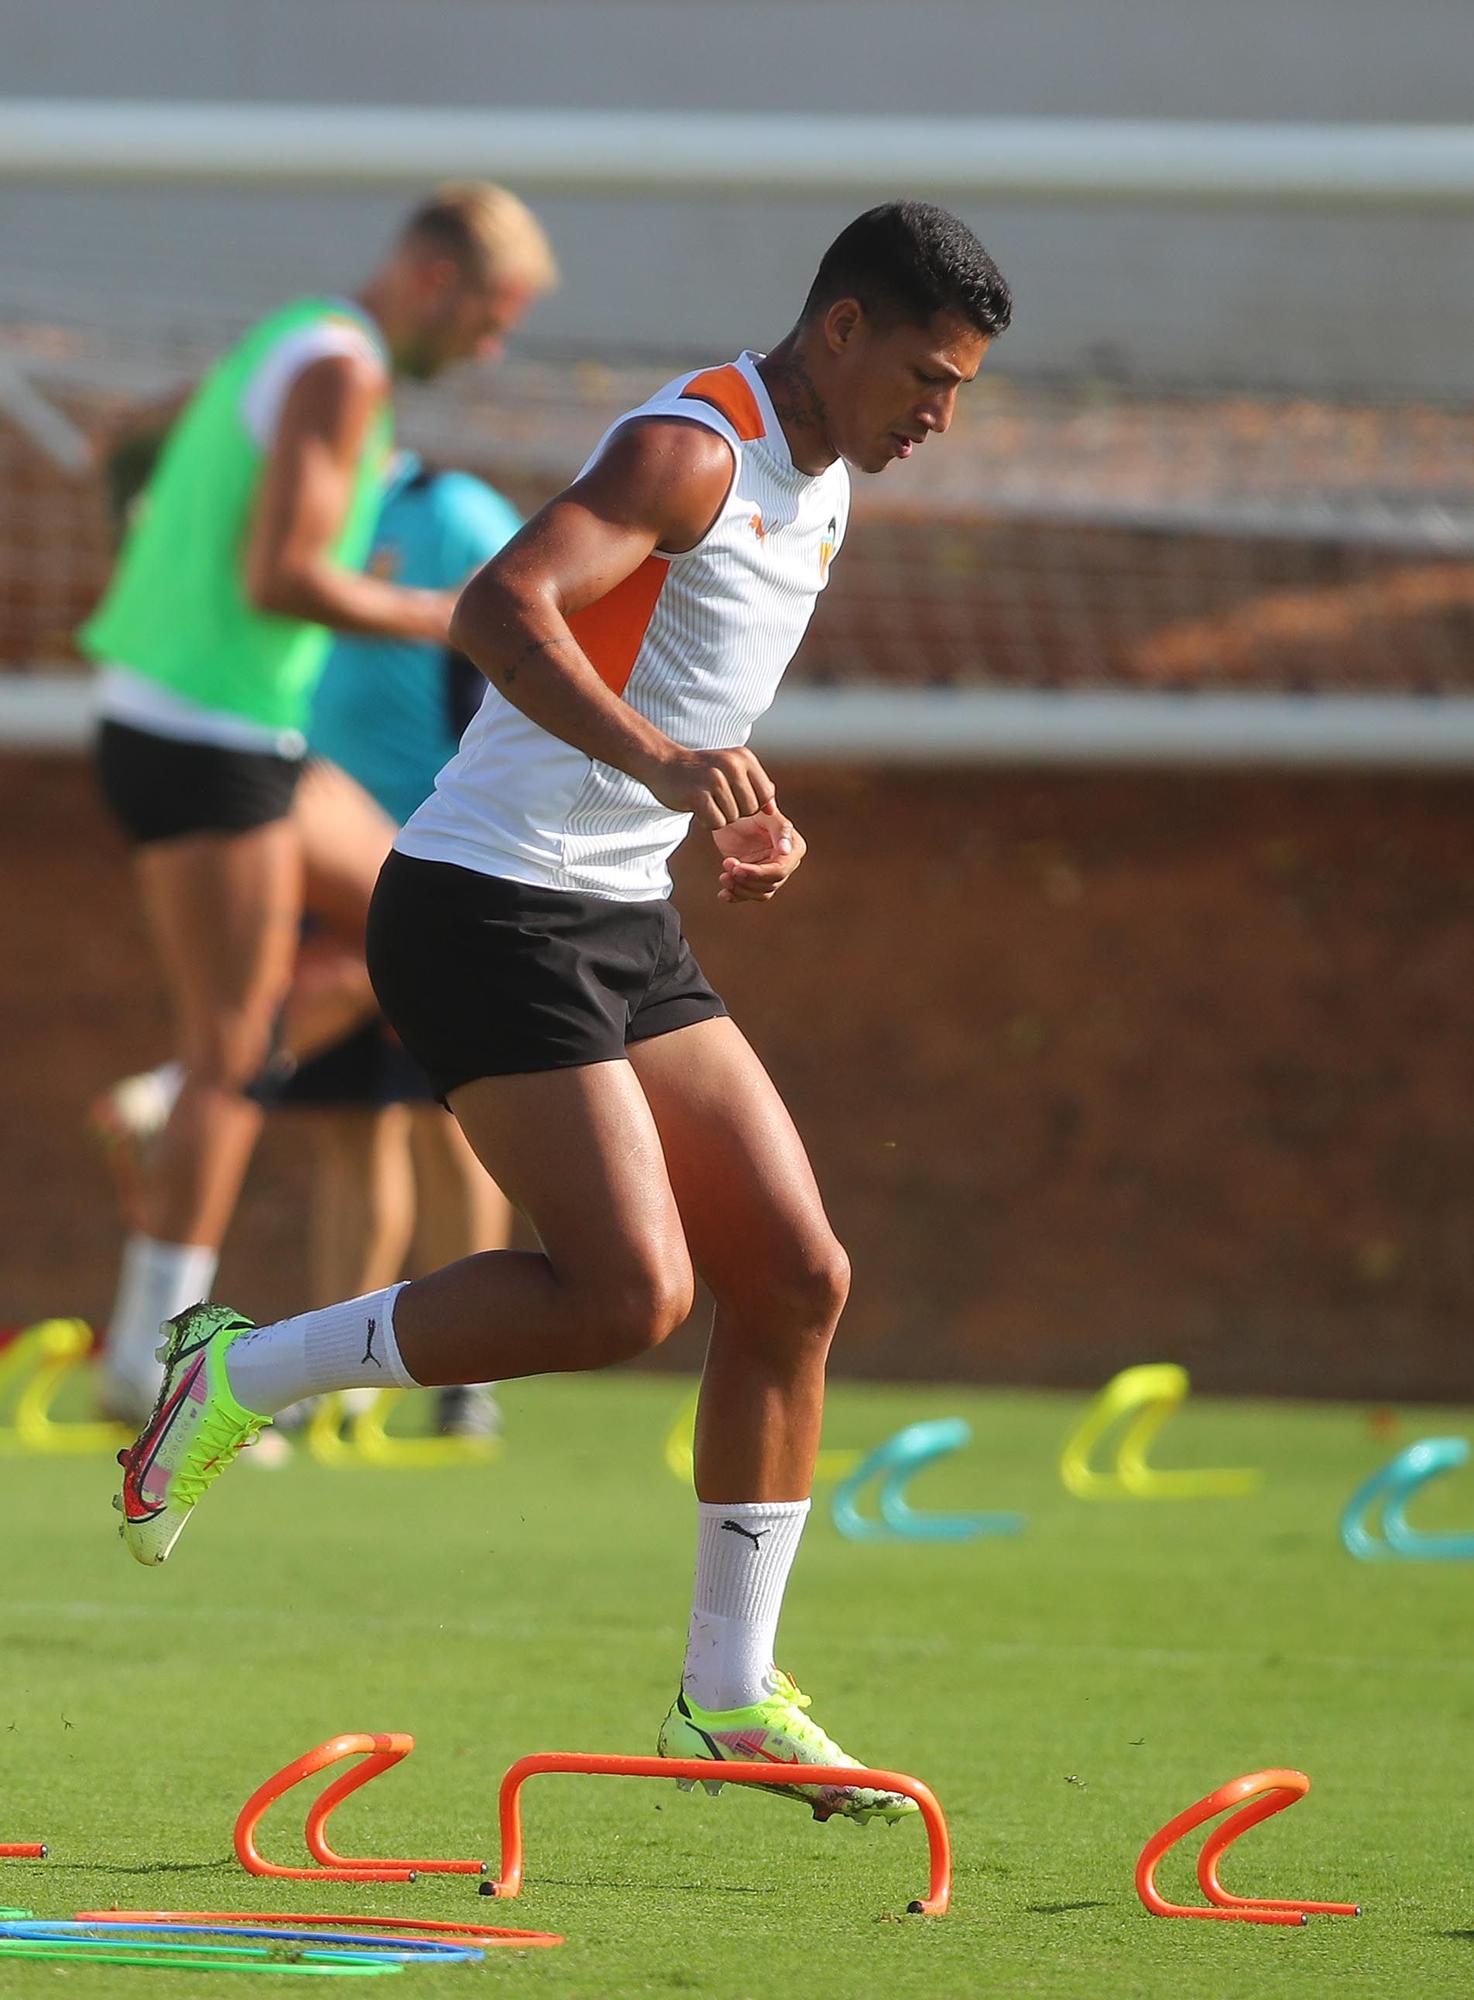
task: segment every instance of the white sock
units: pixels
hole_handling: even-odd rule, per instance
[[[403,1283],[397,1283],[358,1298],[261,1327],[239,1336],[230,1346],[225,1367],[232,1392],[245,1409],[268,1417],[305,1397],[334,1390],[416,1386],[401,1358],[393,1329],[393,1307]]]
[[[156,1123],[160,1130],[168,1121],[180,1094],[185,1078],[184,1065],[177,1060],[170,1059],[156,1066],[147,1076],[152,1093]]]
[[[777,1627],[788,1577],[810,1509],[810,1501],[712,1505],[700,1502],[696,1577],[682,1689],[703,1709],[721,1711],[749,1706],[768,1695]]]
[[[156,1139],[171,1115],[183,1085],[185,1072],[181,1062],[169,1060],[152,1069],[120,1080],[109,1093],[116,1111],[131,1130],[135,1141],[147,1145]]]
[[[211,1246],[167,1243],[134,1233],[125,1242],[120,1277],[101,1367],[104,1379],[130,1399],[137,1399],[145,1407],[154,1401],[162,1371],[155,1358],[161,1323],[193,1304],[208,1299],[219,1257]]]

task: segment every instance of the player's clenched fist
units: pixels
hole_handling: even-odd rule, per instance
[[[673,810],[692,814],[699,823],[713,830],[762,811],[775,794],[775,788],[755,755],[747,748],[711,750],[674,749],[653,762],[650,771],[641,774],[649,790],[664,805]]]
[[[718,889],[718,901],[733,903],[771,900],[799,865],[808,848],[802,835],[780,810],[775,799],[761,813],[712,831],[712,838],[723,859]]]

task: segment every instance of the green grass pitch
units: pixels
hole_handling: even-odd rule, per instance
[[[1474,1990],[1469,1744],[1474,1715],[1474,1571],[1462,1563],[1359,1565],[1340,1551],[1336,1522],[1352,1486],[1414,1436],[1466,1429],[1468,1412],[1406,1412],[1390,1438],[1355,1408],[1190,1401],[1159,1440],[1159,1462],[1264,1466],[1263,1495],[1238,1501],[1080,1503],[1062,1491],[1055,1461],[1079,1397],[838,1386],[825,1442],[868,1446],[915,1417],[964,1414],[975,1443],[917,1482],[918,1505],[1022,1509],[1030,1526],[1017,1540],[858,1546],[836,1535],[822,1494],[791,1587],[780,1650],[825,1724],[854,1754],[921,1775],[947,1808],[957,1855],[953,1913],[938,1921],[903,1914],[927,1881],[922,1829],[816,1825],[800,1807],[730,1787],[716,1800],[650,1782],[538,1777],[525,1792],[528,1888],[515,1904],[479,1899],[467,1878],[427,1878],[410,1888],[275,1884],[247,1879],[229,1856],[233,1813],[251,1789],[294,1753],[343,1730],[411,1730],[416,1754],[344,1806],[333,1827],[346,1852],[496,1853],[494,1792],[505,1765],[533,1748],[647,1752],[678,1681],[693,1543],[690,1502],[662,1463],[661,1442],[686,1386],[670,1378],[618,1376],[515,1385],[505,1393],[509,1446],[499,1467],[424,1471],[232,1470],[158,1575],[136,1570],[115,1540],[108,1461],[0,1457],[7,1534],[0,1591],[0,1839],[49,1841],[46,1863],[0,1862],[0,1900],[53,1916],[99,1905],[404,1912],[564,1931],[563,1949],[405,1973],[394,1990],[434,1997],[477,1990],[610,2000],[618,1996],[1070,1996],[1068,2000],[1461,1994]],[[1289,1931],[1149,1918],[1131,1887],[1139,1845],[1167,1817],[1231,1776],[1275,1764],[1308,1771],[1312,1794],[1232,1850],[1223,1875],[1242,1892],[1362,1901],[1366,1914]],[[155,1976],[127,1968],[0,1968],[7,1994],[138,1995]],[[1420,1498],[1414,1519],[1430,1528],[1474,1525],[1474,1480],[1455,1473]],[[281,1807],[264,1831],[268,1853],[300,1860],[300,1811]],[[192,1973],[161,1984],[201,2000],[238,1991],[238,1978]],[[1181,1855],[1163,1869],[1164,1887],[1188,1892],[1191,1866]]]

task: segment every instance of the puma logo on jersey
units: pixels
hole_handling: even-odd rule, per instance
[[[770,531],[764,523],[760,512],[754,512],[751,517],[750,524],[755,535],[760,542],[765,542]]]

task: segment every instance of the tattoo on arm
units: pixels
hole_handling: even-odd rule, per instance
[[[550,653],[556,648],[573,643],[571,636],[566,638],[558,635],[536,639],[530,642],[504,667],[499,670],[499,677],[504,686],[510,687],[515,681],[522,666],[537,655]]]

